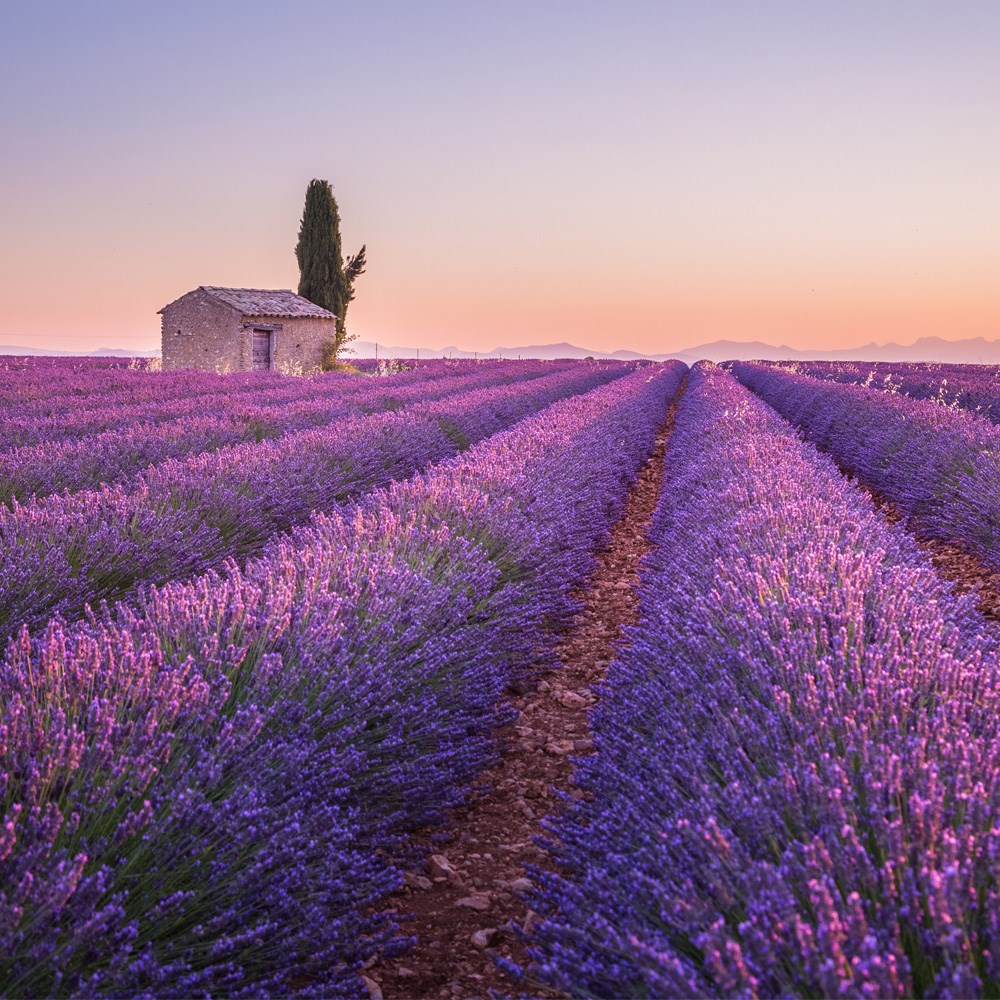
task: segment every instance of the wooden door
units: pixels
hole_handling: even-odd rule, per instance
[[[271,336],[270,331],[262,330],[253,330],[253,337],[252,366],[254,370],[270,370],[271,366]]]

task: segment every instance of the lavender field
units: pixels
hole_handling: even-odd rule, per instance
[[[998,373],[973,366],[878,366],[505,361],[425,361],[400,372],[306,376],[147,371],[140,362],[22,358],[0,360],[0,996],[487,996],[489,989],[534,996],[994,996],[1000,990],[1000,632],[980,598],[1000,581],[1000,442]],[[521,836],[475,837],[473,860],[510,858],[484,882],[459,863],[456,829],[489,797],[485,773],[521,812]],[[566,639],[588,607],[614,645],[598,680],[569,689]],[[524,759],[569,759],[572,783],[553,795],[525,776]],[[643,544],[638,572],[594,588],[595,567],[613,563],[624,536]],[[653,462],[663,475],[647,522],[635,521],[630,504]],[[552,689],[585,727],[552,732],[541,699]],[[436,908],[454,949],[432,950],[427,916],[451,889],[459,900]],[[611,608],[608,590],[636,590],[638,614],[627,620]],[[945,549],[964,560],[962,580],[937,556]]]

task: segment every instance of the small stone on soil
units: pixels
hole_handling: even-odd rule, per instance
[[[485,949],[492,944],[497,935],[497,928],[484,928],[476,931],[472,934],[471,939],[472,943],[478,948]]]
[[[427,890],[431,889],[433,884],[429,878],[409,872],[404,872],[403,877],[404,884],[412,888]]]
[[[455,906],[466,907],[479,911],[485,911],[489,909],[491,905],[491,897],[487,894],[477,894],[467,897],[465,897],[456,901]]]
[[[427,861],[425,866],[427,871],[433,876],[442,877],[446,877],[454,871],[454,868],[446,856],[439,854],[433,854]]]
[[[360,976],[362,982],[369,996],[370,1000],[383,1000],[383,993],[378,983],[374,980],[367,976]]]
[[[588,703],[586,699],[575,693],[570,691],[564,691],[558,696],[558,700],[565,708],[585,708]]]

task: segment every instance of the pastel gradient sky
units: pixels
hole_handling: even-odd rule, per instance
[[[567,340],[586,348],[666,352],[725,337],[823,349],[924,336],[1000,338],[1000,4],[992,0],[783,0],[661,0],[345,3],[334,0],[172,0],[168,3],[34,0],[3,5],[4,57],[0,64],[0,342],[67,349],[157,347],[159,307],[200,284],[295,288],[299,277],[293,253],[306,185],[313,176],[329,179],[339,203],[346,251],[367,243],[369,264],[348,315],[349,330],[370,341],[475,350]]]

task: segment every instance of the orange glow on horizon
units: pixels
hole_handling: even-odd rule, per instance
[[[237,24],[220,9],[179,0],[171,5],[72,7],[55,16],[42,5],[19,5],[8,19],[20,42],[0,70],[11,94],[0,173],[4,239],[0,244],[0,343],[83,351],[104,347],[150,350],[159,346],[158,308],[200,284],[295,289],[298,276],[293,253],[306,185],[312,176],[330,179],[340,207],[345,254],[368,246],[368,265],[346,320],[359,339],[390,345],[484,351],[566,341],[590,350],[667,353],[722,339],[821,350],[927,338],[1000,340],[999,132],[993,127],[1000,85],[993,42],[1000,28],[1000,8],[985,4],[959,10],[914,0],[905,19],[877,5],[752,5],[726,0],[712,16],[698,3],[573,6],[516,4],[507,9],[431,2],[391,23],[367,9],[310,4],[315,30],[305,34],[295,10],[248,4]],[[237,32],[244,65],[268,65],[268,73],[236,73],[219,55]],[[331,61],[326,41],[336,29],[353,40]],[[347,81],[366,81],[344,100]]]

